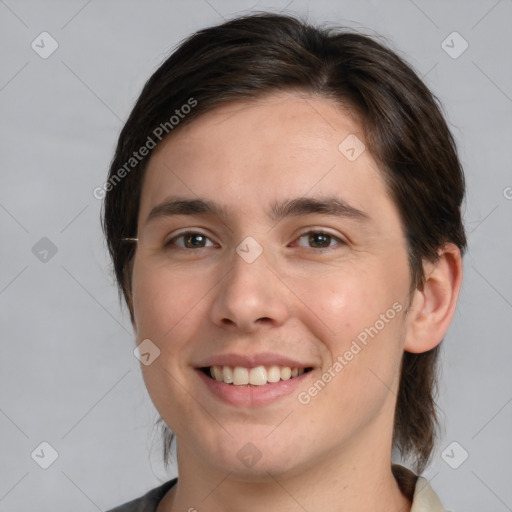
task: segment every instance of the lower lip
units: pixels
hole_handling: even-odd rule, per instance
[[[307,372],[299,376],[291,378],[289,380],[270,383],[260,386],[239,386],[222,382],[209,377],[202,370],[196,370],[200,377],[211,393],[223,401],[235,406],[242,407],[255,407],[267,405],[285,396],[292,394],[304,381],[309,376],[312,371]]]

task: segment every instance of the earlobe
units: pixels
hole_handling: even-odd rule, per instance
[[[406,337],[404,347],[405,352],[422,353],[430,350],[438,345],[444,337],[453,318],[462,281],[462,258],[460,250],[454,243],[447,243],[438,252],[438,259],[434,262],[424,263],[425,279],[423,288],[414,291],[412,302],[408,315]]]

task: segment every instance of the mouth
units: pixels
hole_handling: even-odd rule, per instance
[[[314,377],[315,371],[318,367],[311,360],[307,361],[292,358],[282,354],[261,351],[257,353],[227,353],[212,355],[194,365],[195,372],[208,394],[221,402],[232,406],[245,408],[264,407],[287,397],[293,397],[301,387],[305,386]]]
[[[249,368],[240,366],[222,366],[217,365],[213,366],[199,368],[207,377],[218,382],[237,387],[260,387],[294,379],[313,370],[312,366],[303,368],[273,365],[269,366],[258,366]]]

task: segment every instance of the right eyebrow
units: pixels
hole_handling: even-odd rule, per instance
[[[227,212],[218,204],[214,202],[202,199],[183,199],[169,198],[154,207],[149,214],[146,220],[146,224],[157,218],[168,217],[175,215],[192,215],[196,214],[213,215],[225,219],[227,218]]]

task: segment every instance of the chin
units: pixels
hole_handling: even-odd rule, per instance
[[[282,476],[292,475],[296,472],[300,473],[302,468],[307,467],[307,455],[300,450],[300,444],[294,441],[292,436],[278,436],[274,439],[268,438],[268,429],[265,429],[265,434],[253,437],[246,432],[243,436],[231,438],[222,445],[218,444],[215,448],[201,456],[203,460],[208,459],[217,470],[227,473],[231,473],[231,477],[238,480],[249,482],[260,482],[271,481]]]

